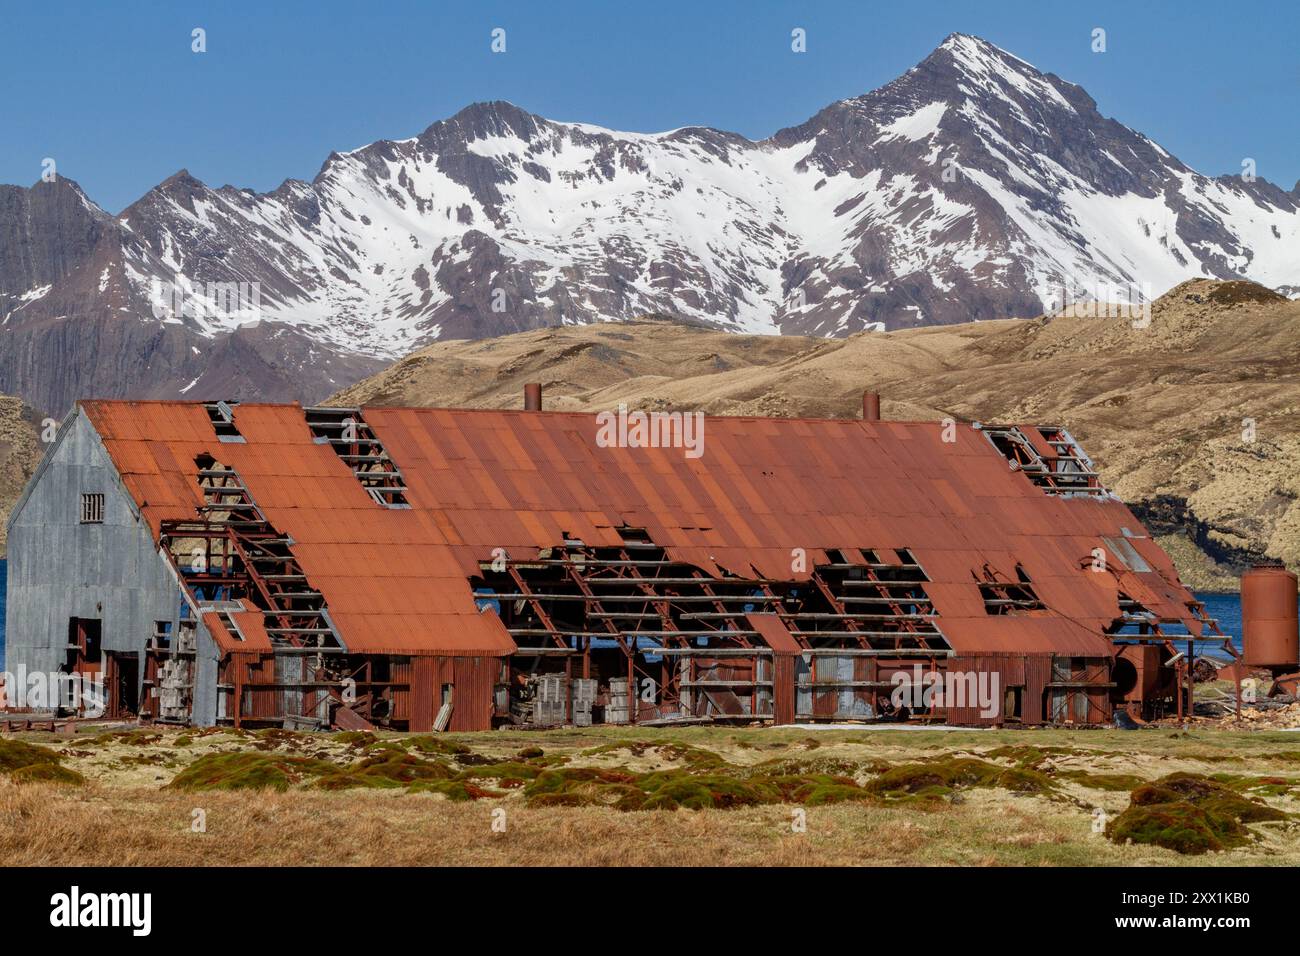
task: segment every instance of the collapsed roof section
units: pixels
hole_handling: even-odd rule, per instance
[[[513,654],[517,645],[498,616],[479,612],[473,581],[497,554],[522,562],[573,541],[588,549],[623,549],[626,528],[638,528],[672,562],[696,569],[706,577],[808,582],[820,566],[916,563],[925,570],[924,596],[949,646],[960,654],[1009,652],[1104,657],[1113,653],[1107,634],[1133,603],[1155,622],[1178,624],[1201,636],[1195,599],[1179,582],[1171,562],[1124,504],[1101,488],[1091,464],[1064,430],[906,422],[710,417],[704,420],[702,455],[693,458],[680,448],[602,447],[596,416],[584,413],[368,407],[343,413],[291,405],[237,404],[216,418],[203,403],[89,401],[81,403],[137,506],[160,540],[168,523],[193,522],[208,504],[200,474],[216,460],[235,475],[327,611],[330,627],[350,653],[469,656]]]

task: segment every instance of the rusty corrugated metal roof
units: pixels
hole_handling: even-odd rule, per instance
[[[810,565],[826,561],[825,549],[870,549],[890,563],[905,548],[924,569],[945,636],[958,653],[1012,651],[1107,656],[1111,647],[1101,631],[1116,617],[1119,590],[1164,618],[1194,625],[1172,563],[1124,504],[1110,497],[1053,497],[1014,470],[979,430],[961,426],[948,442],[939,423],[708,417],[701,458],[687,458],[681,448],[598,447],[596,418],[586,413],[367,407],[362,414],[403,474],[410,510],[377,505],[328,446],[313,441],[303,410],[297,405],[240,404],[233,417],[245,443],[220,443],[200,403],[88,401],[83,406],[156,535],[163,519],[194,519],[200,499],[195,459],[204,453],[238,471],[269,521],[294,539],[293,553],[326,602],[349,650],[378,653],[506,653],[514,646],[495,615],[479,615],[468,580],[498,547],[520,557],[576,536],[590,546],[619,546],[621,525],[644,528],[671,556],[706,570],[787,580],[808,576],[791,570],[791,549],[804,548]],[[987,615],[976,584],[986,567],[1012,581],[1019,564],[1048,610],[1017,617]],[[1126,537],[1151,568],[1136,572],[1113,561],[1107,574],[1087,570],[1104,537]]]

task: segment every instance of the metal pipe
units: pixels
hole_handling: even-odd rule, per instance
[[[542,387],[540,383],[526,383],[524,387],[524,410],[529,411],[538,411],[542,410]]]
[[[863,420],[868,421],[880,421],[880,396],[878,392],[870,391],[865,391],[863,395]]]

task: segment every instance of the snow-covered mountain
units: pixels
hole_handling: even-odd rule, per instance
[[[645,136],[544,119],[506,103],[475,104],[406,141],[382,141],[328,158],[313,182],[288,181],[272,193],[208,187],[182,171],[112,218],[65,180],[0,195],[0,387],[54,410],[83,394],[194,395],[315,399],[413,348],[441,338],[480,338],[547,325],[623,319],[650,312],[681,316],[736,331],[826,335],[1040,313],[1061,298],[1154,297],[1190,276],[1245,277],[1293,294],[1300,290],[1300,185],[1289,193],[1263,180],[1201,176],[1139,133],[1101,115],[1085,91],[974,37],[955,34],[913,69],[879,90],[828,106],[804,124],[760,142],[702,127]]]

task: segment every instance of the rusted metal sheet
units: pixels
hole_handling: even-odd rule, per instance
[[[260,652],[271,653],[272,646],[262,613],[248,599],[242,599],[240,603],[245,607],[244,611],[227,612],[236,629],[234,634],[226,625],[223,615],[213,611],[204,612],[202,619],[220,650],[227,653],[235,652],[246,653]]]
[[[744,617],[747,622],[770,648],[779,655],[799,654],[801,647],[781,618],[774,614],[760,613],[762,614],[749,614]]]
[[[284,717],[283,691],[276,683],[274,659],[269,655],[243,651],[231,653],[223,674],[223,682],[232,685],[233,689],[227,698],[227,713],[238,727],[243,720],[260,721],[277,720]]]
[[[497,658],[483,656],[467,657],[444,658],[440,660],[440,671],[443,676],[442,683],[450,683],[453,687],[453,706],[448,731],[470,731],[490,728],[493,709],[493,693],[501,663]],[[440,697],[435,697],[435,704],[440,703]],[[439,693],[440,688],[435,687],[435,693]]]
[[[435,690],[437,663],[435,658],[423,656],[411,659],[409,730],[416,732],[428,732],[432,730],[437,707],[435,700]]]
[[[1027,724],[1041,724],[1047,720],[1046,705],[1046,686],[1051,678],[1052,658],[1051,654],[1035,654],[1024,657],[1025,684],[1023,722]]]
[[[796,718],[795,683],[795,660],[792,655],[778,654],[773,657],[773,723],[779,725],[794,723]]]

